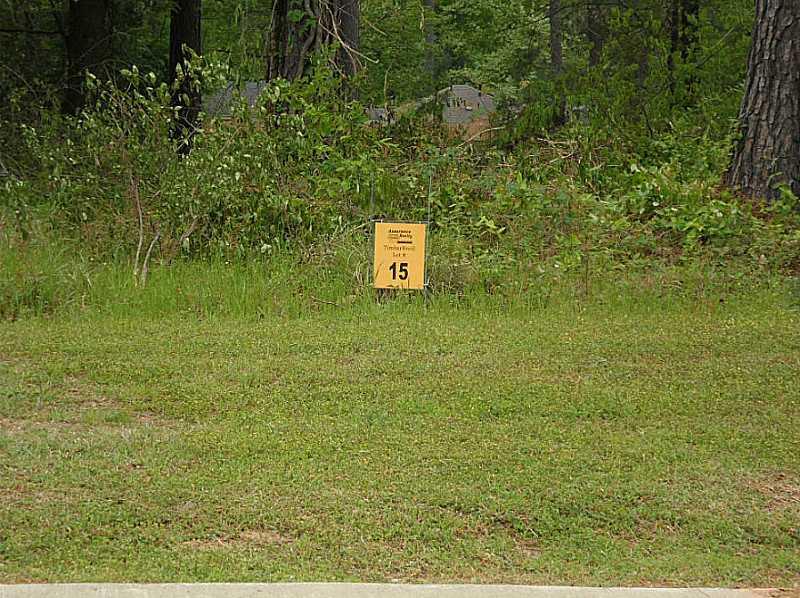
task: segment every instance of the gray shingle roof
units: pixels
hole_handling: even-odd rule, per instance
[[[251,108],[255,107],[258,97],[267,85],[266,81],[259,81],[257,82],[249,81],[244,83],[243,87],[238,88],[232,83],[222,90],[206,97],[204,103],[204,111],[211,116],[226,116],[230,115],[232,105],[235,99],[240,98],[245,98]]]
[[[460,125],[467,124],[478,118],[483,118],[495,112],[496,108],[492,95],[484,93],[470,85],[461,84],[451,86],[440,91],[433,97],[417,102],[417,106],[421,103],[437,100],[442,106],[442,119],[446,125]],[[206,97],[204,101],[204,111],[211,116],[229,116],[234,102],[238,98],[246,99],[250,108],[255,107],[259,96],[268,84],[264,81],[247,81],[239,89],[232,83],[222,90]],[[372,107],[367,109],[367,116],[371,122],[385,124],[393,121],[394,115],[385,108]]]
[[[378,107],[369,107],[366,109],[367,117],[371,123],[388,124],[394,120],[393,114],[386,108]]]
[[[494,98],[469,85],[453,85],[437,93],[438,100],[443,103],[442,119],[445,123],[452,125],[466,124],[477,118],[488,116],[496,110]]]

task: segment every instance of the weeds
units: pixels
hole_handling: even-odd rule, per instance
[[[6,319],[67,307],[148,301],[135,287],[175,280],[175,288],[161,298],[164,306],[201,313],[238,311],[227,298],[231,288],[259,289],[263,296],[242,299],[242,313],[267,313],[278,304],[308,305],[309,297],[341,304],[369,295],[368,224],[371,218],[431,219],[432,251],[429,267],[432,293],[453,295],[458,301],[477,292],[543,303],[566,283],[580,290],[572,294],[591,296],[599,279],[621,272],[665,272],[676,266],[701,265],[705,278],[728,272],[779,274],[795,272],[800,265],[800,215],[796,198],[787,189],[773,205],[758,205],[717,188],[729,140],[714,141],[689,118],[680,120],[636,154],[598,125],[573,126],[554,137],[542,137],[504,149],[485,144],[447,144],[439,127],[424,115],[410,115],[390,129],[366,125],[362,105],[341,99],[337,80],[319,73],[307,81],[270,84],[254,110],[243,104],[227,119],[206,120],[189,157],[179,156],[167,133],[173,109],[164,86],[135,70],[126,72],[127,89],[95,85],[96,102],[76,120],[50,114],[37,126],[19,125],[32,169],[25,177],[5,178],[0,187],[3,274],[0,311]],[[208,287],[208,294],[189,290]],[[209,280],[219,279],[219,292]]]

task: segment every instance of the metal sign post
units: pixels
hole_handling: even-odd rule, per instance
[[[428,221],[386,221],[374,215],[374,180],[370,180],[370,219],[372,223],[373,243],[372,275],[373,287],[377,289],[402,289],[423,290],[427,298],[428,283],[427,260],[429,252],[428,232],[431,214],[431,196],[432,172],[429,176],[427,201]]]

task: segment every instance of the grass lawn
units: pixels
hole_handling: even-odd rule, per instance
[[[800,582],[800,311],[779,293],[752,292],[720,302],[700,300],[513,309],[490,303],[468,308],[401,301],[339,308],[322,305],[314,314],[259,319],[123,316],[98,311],[0,323],[0,581],[262,581],[281,580],[438,581],[628,585],[794,586]]]

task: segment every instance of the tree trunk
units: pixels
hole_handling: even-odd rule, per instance
[[[693,52],[697,39],[697,29],[700,13],[700,7],[699,0],[682,0],[681,11],[681,26],[679,43],[682,65],[686,71],[684,95],[685,104],[689,104],[693,101],[696,78],[690,66],[694,58]]]
[[[438,37],[435,28],[430,24],[429,19],[426,19],[424,28],[425,38],[425,50],[424,59],[426,71],[433,82],[437,82],[439,77],[438,66],[436,58],[435,48],[438,41]],[[437,0],[424,0],[424,5],[429,14],[432,15],[436,13],[438,9]]]
[[[591,4],[587,6],[587,12],[586,35],[590,45],[589,52],[589,67],[594,68],[600,65],[607,34],[607,20],[605,7]]]
[[[697,34],[697,27],[700,14],[700,7],[699,0],[682,0],[681,7],[680,44],[681,56],[685,64],[691,59],[691,51],[696,42]]]
[[[736,147],[733,160],[727,175],[728,184],[751,196],[775,198],[777,184],[787,184],[795,194],[800,195],[800,2],[796,0],[756,0],[756,18],[749,57],[746,88],[740,111],[741,138]]]
[[[646,43],[643,42],[640,47],[638,61],[636,80],[637,88],[641,97],[645,96],[647,80],[650,72],[650,50]]]
[[[320,42],[323,34],[319,29],[320,3],[300,0],[276,0],[274,5],[268,55],[267,80],[279,78],[293,80],[300,78],[305,73],[309,63],[311,53]]]
[[[360,71],[361,65],[358,53],[360,42],[360,9],[359,0],[276,0],[273,6],[272,23],[268,42],[267,79],[283,78],[289,80],[298,79],[306,73],[313,53],[338,42],[339,48],[331,64],[332,68],[347,79]]]
[[[560,0],[549,0],[549,6],[548,15],[550,27],[550,51],[551,65],[556,91],[556,100],[558,104],[556,108],[555,125],[558,126],[563,125],[566,121],[566,98],[564,93],[562,77],[563,73],[563,53],[562,46],[563,36],[561,15],[562,9]]]
[[[66,42],[67,52],[67,84],[63,104],[64,112],[75,114],[84,106],[83,81],[87,70],[101,76],[107,75],[108,62],[111,57],[111,0],[70,0],[69,5],[67,38]]]
[[[171,11],[170,26],[170,43],[169,66],[170,80],[173,85],[177,84],[173,91],[173,105],[179,107],[178,116],[173,132],[173,137],[179,141],[179,152],[188,154],[192,135],[196,128],[202,100],[200,89],[190,78],[186,78],[186,64],[193,53],[202,54],[201,33],[201,0],[178,0]],[[184,75],[179,75],[179,64]]]
[[[360,13],[359,0],[339,0],[337,20],[339,24],[340,46],[337,56],[337,63],[344,77],[353,77],[360,68],[360,62],[357,53],[360,46]]]
[[[671,0],[670,7],[670,12],[668,20],[670,39],[670,44],[669,53],[667,57],[667,70],[670,93],[673,98],[676,91],[676,78],[675,57],[679,50],[680,38],[680,0]]]

